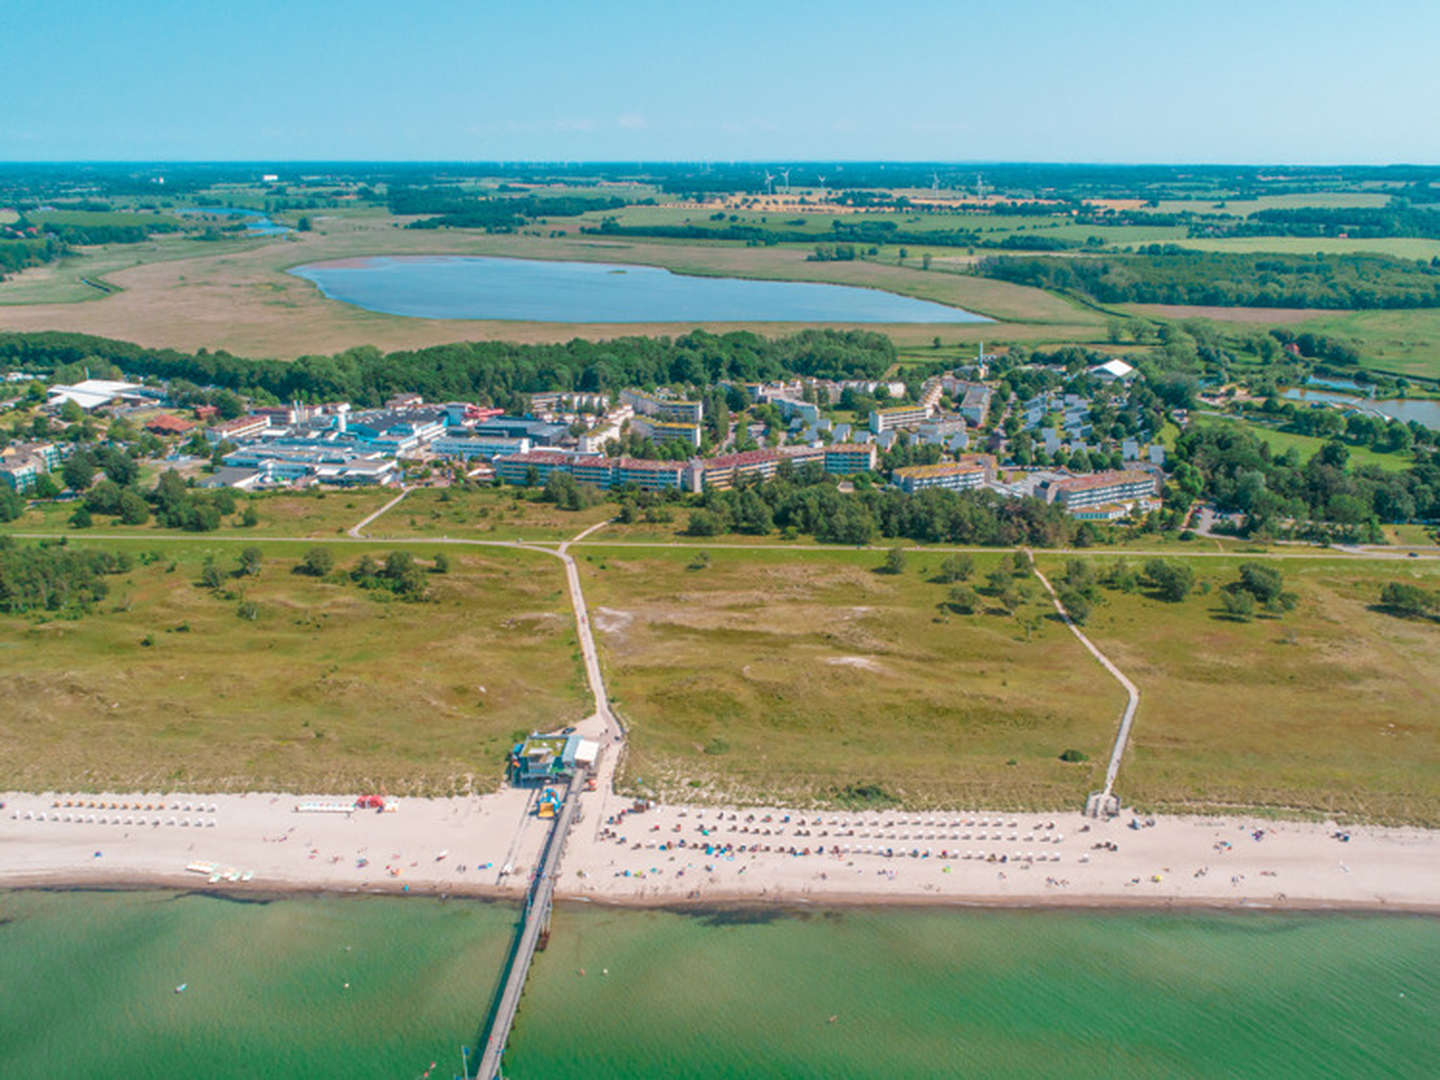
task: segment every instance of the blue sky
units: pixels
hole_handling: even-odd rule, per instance
[[[0,160],[93,160],[847,160],[1373,163],[1439,163],[1440,3],[1435,0],[1213,0],[1203,5],[1154,0],[964,2],[724,2],[716,4],[533,2],[272,2],[33,0],[0,0]]]

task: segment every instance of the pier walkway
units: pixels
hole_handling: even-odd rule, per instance
[[[499,1077],[503,1053],[514,1021],[533,957],[543,935],[548,933],[554,890],[563,847],[578,807],[579,795],[584,786],[584,774],[577,774],[570,784],[547,841],[536,877],[528,894],[523,919],[523,926],[510,961],[503,989],[492,1018],[477,1075],[480,1080],[494,1080]]]

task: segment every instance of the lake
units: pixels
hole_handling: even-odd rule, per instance
[[[1440,919],[1391,915],[1242,912],[919,909],[668,911],[561,905],[549,947],[537,956],[506,1057],[505,1075],[516,1080],[803,1078],[1018,1077],[1195,1078],[1433,1077],[1440,1010]],[[427,898],[295,897],[262,904],[171,892],[0,892],[0,1074],[18,1080],[72,1076],[388,1080],[457,1075],[492,1000],[519,910],[513,905]]]
[[[1440,430],[1440,400],[1430,399],[1375,399],[1307,387],[1285,389],[1281,395],[1284,399],[1300,403],[1342,404],[1370,412],[1378,412],[1392,418],[1407,422],[1412,420],[1428,428]]]
[[[352,259],[298,266],[289,272],[314,283],[326,297],[387,314],[440,319],[473,319],[585,323],[716,322],[972,323],[990,321],[961,309],[874,289],[825,284],[692,276],[650,266],[463,256],[405,256]]]

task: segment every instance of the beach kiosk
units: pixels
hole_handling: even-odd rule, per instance
[[[521,786],[571,779],[579,770],[592,768],[597,760],[600,748],[597,741],[584,738],[576,733],[545,733],[533,732],[525,741],[514,746],[509,757],[509,768],[512,782]]]

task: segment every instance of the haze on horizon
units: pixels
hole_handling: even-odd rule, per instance
[[[698,12],[646,0],[604,7],[566,0],[528,5],[354,2],[344,5],[268,0],[226,9],[167,0],[125,6],[78,0],[63,11],[37,0],[9,0],[0,27],[0,64],[7,73],[7,106],[0,115],[0,161],[281,160],[561,161],[822,160],[1419,164],[1440,162],[1440,131],[1427,118],[1440,93],[1440,71],[1431,54],[1440,36],[1440,5],[1422,0],[1382,0],[1363,6],[1337,0],[1221,0],[1202,9],[1131,0],[1090,7],[1049,0],[1018,0],[1010,5],[909,2],[880,8],[851,0],[801,8],[746,0]]]

